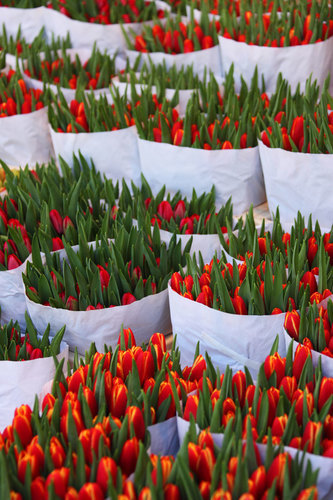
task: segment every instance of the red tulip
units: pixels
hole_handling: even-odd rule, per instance
[[[333,378],[323,377],[321,383],[319,392],[318,403],[318,410],[320,411],[329,398],[333,393]],[[330,408],[330,412],[332,415],[333,404],[333,402]]]
[[[123,294],[122,299],[122,305],[128,305],[136,301],[136,299],[134,295],[130,293],[126,292],[128,293]]]
[[[322,428],[322,424],[321,422],[317,422],[309,421],[305,427],[302,439],[302,449],[306,449],[307,452],[312,453],[314,449],[315,442],[319,433],[321,432]]]
[[[278,354],[277,352],[272,355],[267,357],[264,363],[264,369],[267,380],[269,380],[272,374],[276,372],[277,381],[277,385],[278,387],[280,383],[284,376],[285,372],[286,359],[280,357],[279,352]]]
[[[145,434],[145,426],[144,419],[141,409],[136,406],[129,406],[126,408],[125,417],[127,414],[128,418],[128,432],[130,435],[130,431],[132,426],[136,436],[139,440],[144,440]]]
[[[283,489],[285,474],[286,473],[290,474],[291,458],[289,454],[286,452],[284,453],[280,453],[273,461],[267,473],[267,484],[270,488],[276,478],[276,491],[282,493]]]
[[[291,310],[293,311],[288,311],[286,314],[284,325],[285,330],[289,333],[290,336],[296,340],[298,340],[299,336],[300,317],[299,313],[295,310]]]
[[[200,480],[211,481],[216,460],[214,452],[211,448],[207,447],[200,450],[197,467],[197,474]]]
[[[242,409],[245,403],[246,383],[246,379],[245,374],[244,372],[239,370],[233,375],[232,380],[232,388],[234,397],[235,397],[237,393],[237,396],[241,407]]]
[[[60,214],[57,209],[52,209],[49,214],[50,220],[51,222],[53,227],[58,234],[62,234],[63,232],[63,220]]]
[[[300,344],[299,344],[296,349],[296,350],[293,363],[293,374],[296,378],[297,381],[299,381],[304,365],[309,356],[312,358],[311,350],[307,347]]]
[[[124,474],[127,476],[134,472],[136,465],[139,453],[139,443],[138,438],[134,437],[126,441],[122,449],[119,461],[120,466]]]
[[[46,479],[45,485],[48,490],[49,485],[53,484],[55,494],[62,498],[65,496],[67,490],[69,478],[69,474],[70,472],[68,468],[62,466],[62,468],[54,470],[50,473]]]
[[[98,483],[96,483],[88,482],[83,485],[79,491],[78,500],[104,500],[104,494],[101,488]]]
[[[112,483],[115,488],[117,480],[117,464],[112,458],[108,457],[102,457],[98,464],[97,470],[96,481],[100,486],[106,495],[108,487],[108,483],[111,478]]]

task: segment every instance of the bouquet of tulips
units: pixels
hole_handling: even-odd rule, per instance
[[[293,225],[289,225],[288,231],[284,230],[280,221],[279,209],[274,216],[272,224],[267,224],[264,219],[260,228],[256,227],[253,214],[253,209],[251,208],[245,218],[245,221],[239,220],[234,232],[230,226],[228,229],[228,238],[221,240],[225,252],[233,258],[244,262],[246,257],[253,259],[254,265],[258,266],[265,258],[267,254],[271,260],[277,252],[282,252],[285,256],[286,267],[290,267],[292,264],[293,254],[298,254],[300,266],[304,268],[308,267],[315,274],[319,274],[319,267],[320,251],[321,247],[329,257],[329,264],[332,265],[333,259],[333,248],[331,231],[322,232],[317,221],[313,228],[311,215],[306,225],[305,219],[299,212]]]
[[[88,23],[93,23],[107,25],[111,24],[145,22],[157,16],[160,18],[164,18],[164,11],[156,6],[156,2],[151,2],[147,3],[142,0],[136,0],[132,2],[126,0],[119,5],[115,5],[111,2],[107,0],[103,0],[102,2],[90,1],[85,4],[76,0],[73,2],[66,0],[59,2],[56,0],[51,0],[48,4],[49,8],[57,10],[62,14],[75,20]]]
[[[111,344],[124,321],[135,324],[137,337],[143,342],[151,331],[152,326],[162,332],[168,333],[170,329],[170,319],[168,313],[167,283],[173,271],[179,267],[185,265],[185,253],[190,250],[191,240],[181,251],[181,242],[176,243],[176,236],[172,238],[168,246],[161,242],[158,227],[154,231],[152,238],[134,228],[128,233],[122,226],[116,235],[114,241],[108,242],[104,239],[94,245],[88,245],[84,231],[79,228],[79,247],[73,248],[64,241],[64,251],[51,254],[46,248],[43,260],[36,246],[32,252],[32,263],[27,262],[26,273],[22,276],[26,287],[27,306],[31,316],[39,329],[43,329],[45,320],[52,323],[51,334],[59,323],[59,308],[63,310],[61,321],[66,317],[66,341],[81,352],[94,340],[101,349],[105,343]],[[100,321],[97,328],[95,320]]]
[[[47,46],[43,55],[32,51],[28,54],[25,64],[24,74],[29,77],[28,82],[31,83],[31,79],[49,84],[58,85],[61,87],[74,90],[79,88],[89,90],[103,89],[108,88],[116,71],[116,55],[111,56],[98,50],[95,44],[90,55],[76,51],[72,51],[62,47],[61,51]]]
[[[28,163],[33,164],[37,162],[49,161],[52,153],[52,146],[49,134],[47,120],[47,111],[45,107],[47,103],[47,95],[40,90],[31,89],[27,89],[25,83],[20,74],[10,69],[7,74],[1,72],[0,79],[0,119],[1,133],[3,140],[0,149],[1,158],[12,165],[17,166]]]
[[[186,272],[173,273],[169,287],[170,309],[173,329],[177,334],[182,353],[182,361],[185,362],[193,356],[195,342],[200,341],[202,353],[214,348],[213,361],[222,369],[229,363],[234,369],[246,364],[253,374],[257,374],[261,363],[269,351],[273,338],[279,334],[281,353],[284,353],[284,345],[283,327],[286,311],[293,309],[301,309],[317,298],[324,299],[331,294],[332,278],[328,257],[321,249],[320,256],[318,286],[315,273],[319,270],[307,271],[303,256],[296,251],[291,260],[287,275],[284,254],[277,252],[272,260],[266,255],[265,261],[258,265],[246,256],[245,263],[226,263],[224,256],[219,261],[216,257],[207,265],[201,260],[199,266],[195,258],[187,260]],[[203,338],[201,331],[205,331]],[[242,336],[237,332],[242,331]]]
[[[213,94],[210,99],[207,113],[202,113],[198,93],[193,93],[186,107],[185,117],[180,117],[177,109],[173,107],[173,102],[165,102],[152,114],[146,103],[150,98],[143,92],[140,97],[140,105],[135,107],[134,116],[139,136],[138,142],[142,172],[151,185],[155,194],[165,183],[167,190],[176,193],[180,188],[189,197],[193,188],[199,193],[210,190],[213,183],[216,188],[216,204],[222,206],[232,194],[235,212],[240,213],[245,210],[253,203],[257,204],[264,200],[264,193],[258,152],[256,134],[257,125],[246,105],[239,115],[236,107],[234,116],[225,116],[222,108],[217,106],[218,93]],[[230,164],[237,164],[237,176],[230,170]],[[251,176],[251,184],[244,181]]]
[[[333,304],[330,296],[325,305],[318,307],[315,303],[305,311],[304,307],[300,312],[294,311],[288,312],[285,319],[285,330],[288,335],[286,335],[286,342],[290,342],[291,338],[312,350],[312,357],[315,364],[319,363],[319,353],[321,353],[321,363],[323,372],[325,376],[331,376],[332,372],[331,360],[329,358],[333,357],[332,349],[333,345],[331,341],[331,328],[333,321]]]
[[[306,84],[306,92],[292,97],[289,88],[287,98],[283,102],[286,107],[280,107],[278,96],[276,100],[276,106],[270,108],[270,112],[266,118],[267,127],[263,124],[259,144],[259,149],[270,210],[274,212],[279,204],[282,221],[289,222],[295,217],[298,210],[305,216],[313,215],[323,226],[330,227],[331,223],[331,206],[324,202],[331,185],[331,180],[328,168],[333,148],[332,119],[328,109],[332,106],[332,100],[328,88],[330,79],[326,80],[321,93],[317,83],[312,83],[310,78]],[[294,182],[286,182],[284,178],[287,169],[283,170],[288,162],[288,174],[294,179],[302,172],[303,176]],[[309,185],[313,186],[311,196],[305,197]],[[316,191],[315,182],[320,188],[320,200],[316,201],[319,191]],[[314,174],[313,161],[317,165]]]
[[[321,86],[330,71],[327,56],[332,50],[333,19],[329,1],[321,2],[317,1],[310,3],[293,1],[292,3],[275,1],[271,2],[270,12],[265,12],[262,2],[258,1],[243,2],[239,17],[235,16],[233,11],[229,12],[228,5],[222,5],[220,18],[222,36],[219,36],[223,69],[227,71],[233,62],[235,64],[237,83],[241,81],[241,74],[246,81],[257,64],[260,75],[264,75],[268,91],[274,90],[276,75],[281,71],[295,90],[299,81],[305,89],[305,80],[312,74]],[[301,57],[303,62],[302,67],[295,70],[295,66]],[[318,64],[314,71],[312,62],[315,58]]]
[[[0,372],[3,376],[0,386],[0,407],[1,411],[0,420],[0,428],[2,429],[12,421],[15,408],[21,403],[33,404],[35,395],[41,391],[44,385],[54,378],[56,368],[54,360],[58,363],[63,359],[67,363],[68,355],[68,347],[62,340],[64,335],[65,327],[61,328],[53,338],[49,338],[49,327],[39,336],[27,313],[26,316],[26,330],[21,329],[19,323],[13,320],[1,326],[0,331]]]
[[[71,167],[73,163],[73,154],[83,153],[82,155],[92,159],[97,169],[101,172],[114,179],[124,178],[128,182],[133,180],[136,184],[140,182],[139,161],[137,146],[137,139],[132,112],[132,105],[128,103],[126,95],[121,97],[116,87],[107,95],[95,96],[91,94],[85,95],[81,92],[68,104],[64,96],[59,91],[59,101],[53,106],[49,105],[49,121],[51,125],[51,136],[56,155],[62,157]],[[105,150],[118,152],[110,157],[105,155]]]
[[[158,21],[153,25],[144,25],[139,35],[129,29],[129,33],[123,28],[123,34],[127,43],[127,55],[133,64],[140,51],[142,62],[150,62],[159,63],[164,60],[168,68],[175,64],[179,68],[183,65],[193,63],[193,71],[200,76],[203,76],[205,69],[210,70],[217,75],[221,75],[220,57],[218,47],[218,39],[217,34],[219,30],[220,26],[218,21],[210,21],[207,13],[203,13],[199,22],[193,19],[186,23],[182,21],[180,16],[174,17],[169,15],[165,23]]]

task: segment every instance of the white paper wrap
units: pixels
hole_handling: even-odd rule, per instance
[[[219,46],[217,44],[216,46],[206,49],[186,53],[174,54],[174,55],[161,52],[142,53],[134,50],[127,50],[126,55],[129,59],[130,63],[133,65],[139,54],[141,54],[141,64],[140,69],[145,61],[149,65],[151,60],[154,64],[158,64],[164,61],[168,69],[175,64],[177,68],[181,69],[182,66],[193,65],[193,72],[199,76],[203,76],[206,68],[206,72],[212,71],[215,75],[222,76],[222,71]]]
[[[50,126],[50,131],[54,149],[56,156],[60,155],[70,166],[73,166],[73,153],[77,155],[80,150],[85,158],[91,158],[95,165],[96,169],[107,177],[116,180],[125,179],[127,183],[133,182],[137,185],[141,185],[140,174],[140,166],[137,143],[137,134],[135,125],[130,127],[113,131],[82,133],[61,133],[55,132]]]
[[[279,352],[285,356],[283,329],[285,314],[260,316],[256,315],[244,315],[230,314],[210,308],[204,305],[183,297],[171,289],[169,281],[169,300],[173,335],[177,334],[177,341],[181,354],[181,366],[192,365],[197,342],[200,341],[200,352],[203,356],[207,350],[214,366],[218,366],[223,374],[227,365],[235,371],[244,369],[245,364],[254,378],[256,378],[261,364],[269,354],[276,335],[279,335]]]
[[[297,215],[299,210],[306,219],[311,213],[313,222],[317,219],[322,226],[331,227],[333,219],[333,207],[331,200],[333,183],[332,154],[311,154],[287,151],[279,148],[269,148],[258,140],[261,161],[265,182],[268,203],[270,212],[275,212],[279,205],[281,222],[292,222]]]
[[[178,451],[179,447],[178,435],[177,426],[177,417],[172,417],[172,418],[156,424],[148,426],[147,430],[149,431],[151,436],[150,453],[164,455],[176,455]]]
[[[64,339],[72,352],[77,347],[79,354],[83,355],[94,341],[98,351],[103,352],[105,344],[112,347],[116,346],[122,326],[126,328],[132,328],[137,344],[140,345],[144,342],[148,342],[152,334],[156,332],[167,334],[171,333],[171,325],[168,298],[168,289],[156,294],[145,297],[128,305],[89,311],[73,311],[45,306],[31,301],[25,293],[26,307],[33,322],[39,333],[43,333],[50,322],[50,337],[54,336],[61,327],[66,324]],[[60,250],[59,253],[61,262],[66,256],[65,250]],[[78,251],[78,245],[72,247],[74,251]],[[43,255],[42,260],[45,264],[45,259]]]
[[[13,421],[15,408],[23,404],[27,404],[33,407],[35,395],[40,393],[44,385],[54,377],[55,373],[55,365],[53,357],[47,357],[34,360],[20,361],[21,362],[11,361],[0,361],[0,432]],[[65,367],[68,359],[68,345],[63,341],[60,348],[60,352],[57,356],[58,362],[65,358]]]
[[[92,50],[88,49],[78,49],[67,49],[65,53],[69,56],[71,61],[74,62],[76,58],[76,54],[83,65],[92,55]],[[28,88],[31,88],[43,90],[44,85],[43,81],[30,77],[23,72],[23,78]],[[68,102],[75,99],[76,89],[72,89],[60,87],[60,89],[66,100]],[[97,97],[103,94],[109,94],[109,86],[105,87],[107,88],[103,88],[94,90],[89,89],[85,91],[86,96],[92,93]],[[125,66],[125,62],[123,58],[117,55],[115,63],[116,67],[116,71],[122,70]],[[47,86],[52,90],[56,96],[58,92],[58,86],[54,84],[48,84]],[[27,69],[27,61],[23,61],[23,65],[21,62],[22,70]],[[62,57],[62,51],[58,50],[59,57]],[[43,53],[41,53],[41,58],[43,57]],[[14,66],[15,64],[15,57],[14,59]],[[7,55],[6,60],[7,62]]]
[[[145,140],[138,138],[139,153],[142,172],[149,183],[154,194],[158,192],[165,183],[167,191],[175,194],[179,189],[185,196],[191,196],[194,187],[198,195],[210,191],[215,184],[216,194],[216,203],[217,207],[223,206],[231,195],[235,213],[240,214],[249,208],[251,204],[255,206],[263,203],[266,199],[262,172],[260,163],[258,147],[244,149],[220,150],[208,150],[177,146]]]
[[[217,255],[217,259],[221,257],[221,246],[218,234],[196,234],[186,235],[176,234],[176,239],[181,241],[181,246],[183,251],[191,236],[193,239],[192,244],[190,252],[191,255],[196,254],[197,260],[199,255],[199,251],[201,252],[204,262],[209,262],[214,256],[216,251]],[[174,234],[165,230],[160,230],[161,240],[168,244]]]
[[[46,9],[43,7],[23,9],[25,8],[16,8],[0,7],[0,28],[2,31],[2,24],[5,24],[7,35],[15,37],[20,26],[21,30],[21,36],[30,44],[37,35],[38,35],[44,24],[44,14]]]
[[[24,166],[27,164],[33,166],[37,163],[48,163],[53,155],[53,149],[48,124],[47,107],[30,113],[0,118],[0,158],[7,163],[14,166]]]
[[[52,32],[57,36],[66,37],[68,31],[70,33],[71,41],[73,47],[88,48],[92,48],[95,42],[100,49],[107,49],[114,52],[117,50],[124,51],[127,46],[120,24],[115,24],[105,25],[79,21],[71,19],[56,11],[51,9],[45,9],[44,20],[47,33],[50,42]],[[127,33],[131,28],[137,35],[141,32],[143,23],[127,23],[123,25]],[[157,9],[170,10],[170,6],[163,2],[156,0]],[[153,25],[155,21],[147,21],[143,24]]]
[[[26,267],[26,260],[22,265],[15,269],[0,272],[0,296],[1,318],[1,323],[3,324],[8,323],[11,319],[18,322],[22,330],[25,330],[26,325],[25,316],[26,307],[24,285],[22,279],[22,272],[24,272]]]
[[[294,92],[299,82],[301,86],[301,90],[305,90],[305,82],[312,72],[312,81],[316,79],[321,88],[332,67],[333,36],[325,41],[312,44],[287,47],[266,47],[251,45],[220,36],[219,37],[219,43],[221,54],[222,67],[225,74],[228,72],[232,64],[234,64],[234,74],[236,90],[239,91],[241,83],[241,74],[247,84],[250,84],[256,66],[257,64],[259,81],[262,74],[265,78],[266,92],[275,92],[278,73],[282,72],[283,77],[287,80]]]

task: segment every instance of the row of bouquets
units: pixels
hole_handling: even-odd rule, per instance
[[[119,11],[119,19],[114,19],[110,24],[99,21],[98,15],[92,16],[93,22],[88,21],[90,15],[81,11],[82,6],[76,6],[80,12],[75,15],[75,6],[65,7],[62,3],[65,15],[51,8],[24,9],[2,8],[1,13],[9,33],[13,35],[20,24],[22,33],[30,42],[44,26],[46,38],[50,39],[51,35],[64,36],[69,32],[74,46],[91,48],[95,42],[102,48],[113,50],[129,50],[130,57],[141,51],[145,58],[148,53],[156,61],[165,60],[168,65],[175,63],[179,66],[185,64],[194,63],[197,73],[202,74],[204,67],[210,68],[218,75],[228,71],[231,65],[235,63],[237,84],[241,84],[241,74],[248,83],[257,64],[260,74],[265,76],[269,91],[274,89],[276,74],[281,71],[295,89],[299,81],[303,84],[311,72],[321,86],[332,68],[332,17],[329,1],[313,2],[310,9],[306,4],[280,7],[278,0],[274,2],[270,13],[263,11],[261,1],[254,2],[240,11],[238,17],[225,5],[221,5],[219,11],[220,17],[210,17],[203,1],[201,11],[185,10],[186,16],[181,17],[169,12],[170,6],[163,2],[150,2],[149,7],[145,6],[143,1],[137,1],[139,5],[123,2],[123,9],[136,10],[138,20],[147,22],[132,23],[131,18]],[[312,61],[317,60],[314,69]]]
[[[247,368],[234,372],[228,366],[223,373],[216,369],[209,356],[196,355],[188,366],[179,363],[180,352],[175,342],[170,352],[166,352],[165,337],[158,333],[153,334],[145,348],[138,347],[131,329],[123,329],[115,349],[105,348],[104,352],[96,352],[93,345],[82,360],[75,356],[73,370],[66,376],[63,372],[64,360],[58,362],[53,382],[46,385],[33,407],[26,404],[17,407],[13,417],[0,435],[0,469],[1,491],[4,498],[51,498],[96,499],[125,497],[134,499],[138,498],[257,499],[328,499],[333,489],[331,470],[333,444],[332,423],[332,378],[323,376],[320,365],[313,367],[310,348],[299,345],[294,353],[291,345],[285,357],[281,357],[272,346],[272,352],[261,365],[258,379],[254,382]],[[36,360],[16,364],[26,365]]]
[[[215,364],[224,370],[227,364],[237,368],[246,364],[255,376],[275,337],[279,336],[280,352],[284,354],[288,344],[284,326],[292,337],[304,340],[325,357],[330,367],[332,350],[330,305],[324,318],[324,309],[318,309],[330,297],[333,285],[333,238],[330,230],[325,231],[300,216],[290,228],[282,227],[277,213],[273,224],[257,228],[251,210],[244,222],[234,223],[230,203],[216,213],[213,192],[199,198],[194,191],[192,200],[182,199],[180,193],[173,198],[165,196],[164,188],[155,198],[146,181],[131,194],[125,183],[121,192],[108,180],[104,180],[82,160],[82,165],[76,160],[75,173],[64,162],[62,178],[54,165],[34,171],[24,170],[16,177],[6,166],[8,195],[2,202],[0,222],[3,243],[1,250],[1,292],[0,301],[4,322],[15,317],[24,328],[26,307],[40,334],[51,324],[51,337],[66,323],[65,340],[73,351],[76,347],[82,354],[93,341],[100,351],[105,344],[114,346],[121,324],[135,328],[138,342],[145,342],[155,330],[167,334],[172,330],[178,337],[183,362],[188,363],[192,358],[199,340],[202,352],[209,351]],[[304,333],[304,316],[312,303],[310,322],[318,327]],[[301,333],[289,326],[302,324]],[[321,326],[320,317],[326,321]]]
[[[270,209],[274,212],[279,204],[283,221],[292,221],[299,208],[306,217],[311,213],[324,225],[329,225],[331,214],[329,204],[323,204],[331,184],[327,180],[327,164],[332,153],[332,116],[330,112],[332,101],[326,86],[318,102],[319,87],[308,79],[306,91],[291,93],[287,82],[278,77],[275,93],[269,97],[258,84],[256,71],[248,88],[244,81],[240,93],[235,92],[233,70],[229,72],[224,82],[224,92],[213,77],[199,86],[199,91],[190,94],[188,89],[176,88],[166,103],[162,97],[166,92],[165,88],[142,88],[127,66],[123,80],[129,76],[130,82],[118,81],[109,95],[101,96],[101,89],[94,90],[98,96],[79,90],[69,89],[55,97],[50,89],[42,91],[40,81],[29,76],[35,71],[49,84],[62,60],[65,65],[67,82],[73,79],[70,55],[65,58],[48,61],[50,67],[36,56],[29,59],[24,75],[27,80],[22,81],[17,73],[10,72],[2,78],[2,118],[4,145],[2,153],[3,159],[11,164],[49,160],[54,151],[72,165],[72,154],[80,151],[87,157],[92,157],[98,170],[116,179],[123,178],[139,183],[141,171],[150,182],[155,193],[165,184],[172,193],[180,189],[189,196],[194,186],[200,193],[216,185],[217,204],[223,204],[232,194],[235,210],[239,213],[265,200],[265,184]],[[101,71],[96,73],[97,63],[103,56],[95,50],[88,62],[93,73],[83,68],[77,78],[82,82],[94,79],[96,84],[112,72],[112,64],[116,69],[116,60],[107,59]],[[163,67],[155,67],[156,75],[167,75]],[[105,152],[110,149],[118,152],[110,157]],[[45,105],[49,101],[48,118]],[[131,101],[126,100],[131,93]],[[185,110],[183,117],[180,108]]]

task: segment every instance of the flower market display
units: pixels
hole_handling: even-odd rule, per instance
[[[52,0],[0,0],[0,372],[0,500],[329,500],[333,498],[333,169],[333,9],[330,0]]]

